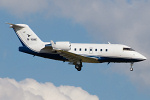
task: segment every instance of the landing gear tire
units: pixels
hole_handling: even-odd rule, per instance
[[[130,71],[133,71],[133,68],[130,68]]]
[[[75,68],[79,71],[81,71],[82,68],[78,65],[75,65]]]

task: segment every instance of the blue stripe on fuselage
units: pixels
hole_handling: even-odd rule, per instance
[[[143,60],[138,59],[126,58],[122,58],[108,57],[100,57],[98,60],[101,62],[119,62],[117,63],[124,62],[124,63],[131,62],[138,62]]]
[[[55,60],[68,61],[67,59],[63,57],[58,54],[42,53],[38,53],[31,50],[25,46],[21,47],[19,47],[19,51],[22,52],[34,55],[35,56],[39,56],[45,58],[54,59]]]
[[[105,57],[91,56],[85,56],[87,57],[99,59],[97,60],[102,63],[103,62],[116,62],[120,63],[121,62],[126,62],[124,63],[129,62],[138,62],[143,60],[139,59],[135,59],[129,58],[124,58],[110,57]]]

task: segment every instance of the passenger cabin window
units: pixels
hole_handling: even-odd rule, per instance
[[[99,50],[102,51],[102,49]]]
[[[106,53],[108,50],[109,49],[106,49]]]
[[[76,51],[76,48],[74,48],[74,51]]]
[[[81,47],[79,50],[81,51]]]
[[[92,51],[92,49],[89,50]]]
[[[94,50],[97,51],[97,49]]]
[[[134,49],[130,48],[123,48],[124,51],[136,51]]]
[[[87,51],[86,47],[85,50],[86,51]]]

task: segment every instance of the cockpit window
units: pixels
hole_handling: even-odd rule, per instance
[[[134,49],[130,48],[123,48],[124,51],[136,51]]]

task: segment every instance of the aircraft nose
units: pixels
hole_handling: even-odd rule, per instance
[[[141,60],[142,61],[143,61],[147,59],[146,57],[141,54],[139,55]]]
[[[141,59],[144,60],[148,59],[146,57],[142,55]]]
[[[137,52],[135,54],[135,58],[139,60],[139,61],[143,61],[147,59],[145,56]]]

